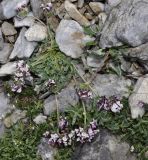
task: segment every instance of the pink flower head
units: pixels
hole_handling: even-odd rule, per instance
[[[81,100],[82,99],[91,99],[92,97],[92,92],[88,90],[80,90],[79,89],[78,94]]]
[[[100,109],[98,110],[102,109],[106,110],[110,110],[110,104],[108,99],[104,96],[103,97],[102,96],[98,102],[97,103],[97,107]]]
[[[97,127],[97,120],[92,120],[94,121],[90,122],[90,125],[92,129],[96,129]]]
[[[55,85],[55,81],[51,79],[49,79],[45,84],[45,86],[49,87],[50,89],[50,87]]]
[[[22,89],[25,84],[26,79],[28,81],[32,81],[33,77],[31,75],[29,71],[29,66],[26,64],[25,63],[23,60],[21,60],[17,62],[16,65],[17,70],[14,75],[14,84],[12,85],[11,86],[12,91],[15,92],[19,93],[22,92]]]
[[[139,101],[138,104],[139,107],[142,108],[144,107],[145,103],[141,101]]]
[[[20,11],[21,10],[27,6],[27,2],[28,1],[25,0],[21,1],[21,2],[17,4],[16,9],[16,11]]]
[[[42,8],[44,10],[50,11],[51,10],[53,5],[51,4],[53,3],[46,3],[48,4],[43,5],[45,4],[41,4],[40,8]]]
[[[51,134],[51,137],[48,142],[50,143],[48,144],[52,144],[56,143],[59,138],[59,135],[55,133],[56,134]]]
[[[123,103],[122,105],[120,101],[118,101],[114,103],[113,104],[111,107],[111,111],[115,113],[117,112],[121,112],[120,111],[123,107]]]
[[[13,84],[11,87],[12,92],[14,92],[21,93],[22,91],[22,86],[21,85],[17,85]]]
[[[68,122],[66,117],[62,118],[64,117],[60,117],[59,124],[59,129],[63,130],[68,127]]]

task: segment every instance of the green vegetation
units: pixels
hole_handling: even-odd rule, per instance
[[[41,113],[41,112],[43,108],[43,104],[42,104],[43,102],[42,101],[38,99],[38,96],[35,91],[34,91],[32,86],[28,86],[25,88],[23,88],[23,92],[19,93],[20,94],[15,94],[15,93],[11,91],[10,85],[9,85],[6,81],[4,85],[6,92],[10,94],[10,99],[12,104],[13,104],[18,108],[22,110],[26,110],[27,112],[27,116],[32,117],[40,113]]]
[[[25,124],[20,122],[20,123],[15,126],[9,131],[7,132],[4,138],[0,139],[0,155],[1,155],[0,159],[3,160],[23,160],[21,159],[28,160],[40,160],[40,158],[36,155],[37,151],[37,147],[39,143],[43,132],[47,130],[48,127],[47,124],[42,125],[38,125],[38,126],[32,123],[27,123]]]
[[[55,88],[54,87],[55,91],[54,92],[60,91],[71,79],[74,73],[74,71],[73,67],[70,62],[71,60],[64,55],[64,54],[60,52],[58,47],[56,46],[58,45],[55,45],[41,53],[39,56],[33,57],[31,61],[30,62],[31,71],[35,74],[39,76],[36,83],[37,84],[39,85],[42,84],[50,78],[51,79],[55,80],[56,84],[57,84]]]
[[[72,148],[70,147],[66,147],[68,148],[62,148],[58,149],[56,154],[54,158],[56,159],[54,160],[71,160],[71,156],[73,152]]]
[[[21,122],[15,126],[7,133],[5,137],[0,140],[0,150],[1,160],[10,160],[8,159],[18,160],[23,158],[26,160],[38,160],[39,158],[36,154],[37,148],[43,133],[47,130],[54,132],[56,132],[57,118],[55,112],[50,116],[47,123],[42,125],[35,125],[32,120],[42,109],[42,103],[35,98],[36,96],[32,93],[31,89],[25,91],[21,94],[17,96],[17,103],[22,109],[26,109],[28,113],[28,120],[25,124]],[[135,147],[135,152],[139,154],[139,159],[144,160],[143,155],[148,148],[146,148],[148,143],[147,133],[148,129],[148,114],[141,118],[135,120],[131,119],[130,111],[128,105],[127,100],[123,99],[122,103],[124,104],[124,109],[119,113],[113,113],[109,111],[103,111],[105,110],[99,111],[96,107],[96,100],[92,101],[90,106],[86,107],[87,111],[87,124],[95,118],[98,122],[99,126],[103,128],[107,128],[109,130],[113,133],[119,135],[126,141]],[[62,115],[67,117],[70,124],[71,129],[78,125],[84,127],[83,108],[81,104],[76,105],[78,106],[71,107],[61,114]],[[69,160],[71,155],[73,151],[74,146],[71,148],[59,148],[55,156],[55,160]],[[23,97],[28,98],[30,97],[30,100],[27,105],[22,105]]]
[[[3,160],[22,160],[20,159],[29,160],[40,160],[36,153],[37,153],[37,147],[40,142],[43,133],[49,128],[48,123],[47,124],[37,125],[33,122],[33,120],[40,112],[41,114],[42,108],[43,106],[42,101],[38,100],[38,98],[32,87],[30,87],[24,88],[22,93],[18,94],[14,94],[14,93],[10,91],[9,85],[5,82],[5,88],[9,93],[11,96],[11,103],[15,105],[18,108],[27,111],[27,115],[26,120],[22,121],[15,125],[9,130],[8,129],[5,135],[1,140],[0,138],[0,159]]]
[[[148,150],[147,145],[148,147],[148,132],[147,134],[148,128],[148,112],[143,118],[135,119],[135,120],[131,118],[130,110],[129,108],[127,99],[123,99],[122,102],[124,105],[124,106],[123,110],[119,113],[113,113],[109,111],[103,111],[105,110],[99,111],[97,110],[96,105],[96,101],[92,102],[92,104],[90,108],[87,108],[87,123],[89,123],[93,118],[97,120],[98,121],[98,125],[103,128],[106,128],[112,132],[110,133],[113,133],[117,135],[121,135],[121,138],[126,141],[133,145],[135,149],[134,152],[138,153],[139,157],[140,160],[144,160],[144,156],[143,154]],[[67,111],[67,118],[68,116],[71,120],[71,122],[75,122],[74,125],[78,125],[83,126],[83,116],[80,116],[84,113],[83,112],[82,106],[76,106],[71,109]]]
[[[34,86],[29,86],[26,88],[24,88],[22,93],[16,95],[10,91],[8,84],[6,82],[5,86],[6,90],[10,93],[13,104],[17,107],[23,110],[27,110],[27,120],[24,122],[20,122],[14,126],[5,134],[4,138],[0,139],[0,160],[40,160],[36,153],[37,151],[37,147],[40,142],[42,135],[46,130],[50,130],[52,132],[57,132],[56,124],[57,126],[57,113],[53,113],[48,119],[46,124],[37,125],[33,122],[33,118],[38,114],[42,112],[43,106],[43,102],[37,98],[39,97],[34,90],[33,91]],[[130,109],[129,108],[127,99],[123,99],[124,109],[119,113],[113,113],[109,111],[99,111],[96,107],[96,100],[92,101],[89,106],[86,107],[86,120],[87,124],[95,118],[98,122],[99,127],[105,128],[109,130],[113,133],[117,135],[121,135],[122,139],[134,146],[135,150],[134,152],[138,153],[140,160],[144,160],[144,154],[148,149],[148,112],[144,117],[135,120],[131,119]],[[61,53],[55,42],[51,39],[50,41],[51,43],[49,48],[48,40],[41,46],[42,50],[40,55],[31,57],[33,58],[27,63],[31,66],[31,70],[35,77],[35,84],[43,86],[44,84],[49,78],[55,80],[56,84],[52,91],[55,93],[61,90],[71,80],[75,73],[71,60]],[[76,126],[80,126],[84,127],[84,118],[83,113],[84,111],[81,103],[76,106],[71,107],[60,115],[65,115],[70,123],[71,130]],[[73,152],[75,145],[70,148],[59,148],[55,156],[55,160],[69,160]],[[110,49],[110,54],[117,62],[118,64],[118,59],[116,51]],[[84,30],[91,35],[96,33],[87,29]],[[87,84],[83,85],[80,85],[80,88],[88,88]],[[103,51],[99,50],[98,55],[102,56],[102,52]],[[119,71],[114,71],[117,73]]]

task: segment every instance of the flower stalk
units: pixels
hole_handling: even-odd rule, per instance
[[[87,115],[85,103],[82,101],[83,109],[84,122],[84,129],[86,127],[87,121]]]

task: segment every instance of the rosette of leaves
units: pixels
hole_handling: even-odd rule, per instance
[[[57,92],[61,90],[71,79],[74,74],[74,70],[72,65],[71,63],[71,59],[67,57],[61,52],[56,44],[50,48],[47,48],[47,50],[45,50],[38,56],[33,57],[29,63],[31,70],[37,77],[36,79],[35,77],[35,84],[39,85],[43,85],[49,78],[54,80],[56,84],[52,89],[53,92]]]

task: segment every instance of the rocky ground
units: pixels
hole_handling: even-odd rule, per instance
[[[38,0],[0,0],[0,109],[0,160],[7,160],[84,160],[148,160],[148,83],[148,4],[147,0]]]

